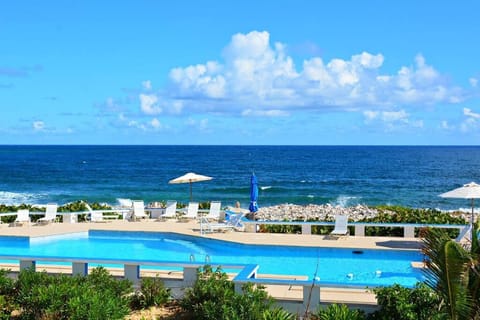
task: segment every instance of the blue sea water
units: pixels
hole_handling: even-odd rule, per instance
[[[137,146],[0,146],[0,203],[7,204],[31,203],[40,204],[55,202],[62,204],[78,200],[116,204],[122,199],[142,199],[146,202],[174,199],[184,203],[189,201],[189,188],[188,184],[170,185],[167,181],[191,171],[213,177],[213,180],[193,184],[193,199],[200,201],[221,200],[223,205],[232,205],[239,200],[244,207],[248,207],[250,174],[254,171],[259,181],[259,206],[287,203],[304,204],[327,204],[349,206],[359,204],[376,205],[381,204],[402,205],[421,208],[436,208],[450,210],[470,207],[468,200],[444,199],[437,195],[472,181],[480,182],[480,147],[476,146]]]

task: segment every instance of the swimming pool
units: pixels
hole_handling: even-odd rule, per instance
[[[184,263],[193,261],[215,264],[259,264],[258,273],[301,276],[311,279],[317,276],[322,284],[377,286],[391,285],[397,283],[407,287],[412,287],[419,281],[423,281],[424,277],[421,271],[411,267],[411,261],[422,261],[423,257],[419,251],[328,248],[262,245],[248,245],[199,237],[168,233],[110,231],[90,230],[92,231],[65,235],[29,238],[25,237],[0,237],[0,258],[11,256],[30,256],[50,258],[81,259],[93,259],[172,262]]]

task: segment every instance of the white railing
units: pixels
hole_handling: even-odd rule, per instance
[[[125,260],[80,258],[82,259],[39,257],[31,256],[27,257],[19,256],[4,256],[0,255],[0,259],[19,261],[19,270],[30,269],[36,270],[38,261],[47,262],[71,263],[71,274],[84,276],[88,274],[88,264],[109,265],[123,265],[123,277],[131,281],[135,284],[139,283],[141,279],[140,274],[140,266],[170,267],[173,270],[181,268],[183,275],[183,279],[176,279],[162,278],[166,287],[183,288],[192,287],[197,279],[197,272],[198,268],[203,267],[207,264],[213,268],[221,267],[222,269],[239,270],[233,280],[236,292],[241,293],[241,288],[244,283],[253,283],[259,285],[270,285],[299,286],[303,287],[303,295],[301,300],[293,307],[295,312],[299,311],[304,312],[307,307],[311,310],[316,310],[320,302],[320,286],[319,279],[309,280],[283,279],[279,276],[276,278],[272,276],[268,278],[259,278],[257,272],[259,266],[254,264],[221,264],[200,263],[192,262],[188,263],[176,262],[170,262]]]
[[[404,232],[403,236],[406,238],[415,238],[415,228],[435,228],[454,229],[458,229],[461,235],[470,225],[437,224],[409,223],[395,223],[365,222],[349,222],[348,226],[354,226],[354,235],[362,237],[365,236],[365,227],[378,227],[389,228],[396,227],[403,228]],[[301,226],[301,233],[307,235],[311,235],[311,230],[312,226],[334,226],[334,222],[316,221],[312,222],[296,221],[241,221],[245,226],[245,230],[248,232],[257,232],[257,226],[264,225],[284,225]]]

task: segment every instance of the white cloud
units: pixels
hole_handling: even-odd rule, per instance
[[[45,123],[42,121],[34,121],[32,124],[32,126],[35,132],[36,131],[43,131],[45,128]]]
[[[451,130],[455,129],[455,127],[449,124],[447,120],[443,120],[442,122],[441,120],[440,128],[444,130]]]
[[[246,117],[252,116],[255,117],[285,117],[291,115],[287,112],[282,110],[263,110],[245,109],[241,114]]]
[[[477,87],[478,83],[478,79],[477,78],[473,78],[473,77],[469,79],[469,82],[472,87]]]
[[[471,118],[480,119],[480,114],[473,112],[471,109],[467,108],[463,108],[463,111],[464,115]]]
[[[161,123],[157,118],[153,118],[150,122],[150,126],[151,124],[152,128],[157,129],[157,130],[162,128],[162,124]]]
[[[162,109],[158,106],[157,101],[158,103],[158,98],[156,95],[152,94],[149,95],[145,94],[140,94],[139,96],[141,107],[142,112],[148,115],[154,115],[162,113]]]
[[[408,122],[408,120],[409,114],[404,111],[406,110],[401,110],[399,111],[385,111],[381,113],[381,117],[383,121],[388,122],[400,121],[403,122]]]
[[[152,103],[152,94],[149,100],[142,103],[143,113],[155,114],[160,112],[156,101],[163,101],[161,109],[181,112],[236,112],[254,104],[257,114],[268,114],[272,109],[292,113],[299,109],[320,111],[324,108],[346,110],[365,108],[372,110],[383,110],[398,106],[424,106],[440,103],[458,103],[464,99],[464,90],[449,83],[447,77],[439,73],[434,67],[427,64],[425,57],[416,55],[413,66],[403,66],[396,73],[388,74],[380,72],[385,59],[381,53],[375,54],[364,52],[354,55],[349,59],[335,58],[325,63],[321,57],[313,57],[304,61],[298,71],[291,57],[286,54],[286,46],[281,43],[272,43],[268,32],[253,31],[246,34],[235,34],[223,51],[223,61],[209,61],[205,63],[171,69],[170,76],[169,97],[157,93],[157,100]],[[180,101],[182,108],[172,107]]]
[[[152,88],[151,82],[150,80],[146,80],[142,82],[142,87],[146,90],[151,90]]]

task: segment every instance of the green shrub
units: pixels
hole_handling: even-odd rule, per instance
[[[16,309],[16,307],[13,301],[14,285],[14,281],[7,275],[8,271],[0,268],[0,319],[10,319],[10,315],[12,311]]]
[[[18,305],[22,306],[22,319],[72,319],[76,320],[89,319],[123,319],[129,312],[128,304],[129,300],[128,295],[132,290],[131,282],[124,280],[116,280],[103,268],[93,269],[92,275],[84,277],[78,276],[73,277],[65,275],[52,276],[44,272],[36,272],[32,270],[21,270],[16,285],[16,293],[15,297]]]
[[[230,319],[247,320],[262,319],[264,314],[268,312],[273,304],[273,301],[262,287],[255,287],[251,284],[247,284],[243,286],[241,295],[235,292],[233,282],[229,281],[226,274],[222,272],[218,267],[214,272],[211,267],[207,266],[198,270],[198,277],[193,287],[187,290],[185,295],[180,303],[182,308],[195,319],[204,320]]]
[[[353,310],[349,309],[346,305],[340,304],[332,304],[325,308],[319,308],[317,312],[312,316],[313,319],[326,320],[362,320],[366,319],[363,311],[357,310]]]
[[[397,284],[389,287],[374,289],[380,309],[369,316],[369,319],[382,320],[426,320],[437,319],[438,306],[440,305],[440,299],[435,292],[422,283],[418,283],[414,289],[405,288]]]
[[[159,306],[165,304],[170,298],[170,289],[166,288],[162,280],[156,277],[154,278],[142,278],[140,288],[132,297],[131,305],[133,309],[140,309],[147,308],[153,306]]]

